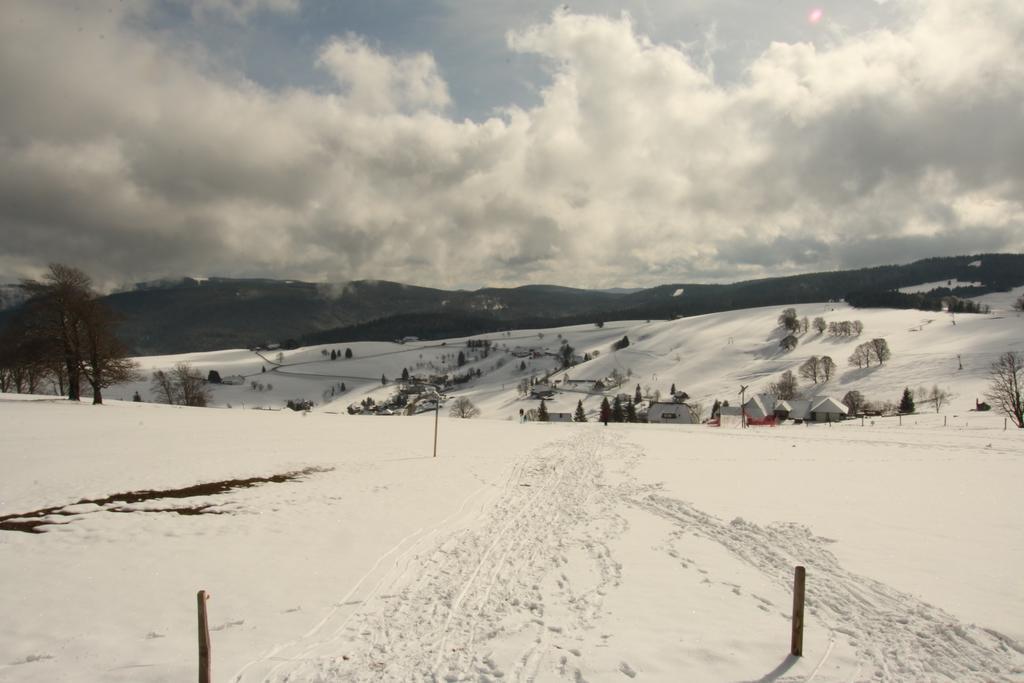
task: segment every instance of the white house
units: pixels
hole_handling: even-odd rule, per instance
[[[647,417],[649,423],[688,424],[693,424],[696,422],[690,408],[686,404],[676,403],[654,403],[648,408]]]

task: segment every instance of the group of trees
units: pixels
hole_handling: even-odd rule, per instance
[[[599,411],[599,420],[602,422],[616,422],[620,423],[624,422],[635,423],[641,421],[640,416],[637,411],[636,406],[633,400],[629,400],[624,403],[617,395],[610,403],[606,396],[602,401]]]
[[[211,390],[200,372],[187,363],[177,363],[171,371],[158,370],[153,373],[151,379],[151,392],[157,402],[173,405],[180,405],[198,407],[204,407],[208,405],[212,397]]]
[[[330,360],[334,361],[342,357],[342,352],[336,349],[332,349],[329,354]],[[350,347],[345,349],[344,354],[344,359],[351,359],[353,355]],[[322,355],[327,356],[328,354],[327,349],[321,350]]]
[[[23,280],[20,286],[29,297],[11,317],[0,338],[0,390],[32,393],[48,389],[74,400],[81,399],[83,384],[91,388],[93,403],[102,404],[102,390],[112,385],[139,379],[137,364],[128,358],[128,351],[116,335],[117,317],[99,299],[88,276],[79,269],[61,264],[52,264],[41,280]]]
[[[859,336],[863,333],[864,325],[860,320],[849,321],[848,319],[843,321],[832,321],[827,324],[827,331],[830,336],[839,337]]]
[[[819,382],[828,382],[832,377],[837,366],[830,356],[812,356],[799,367],[798,372],[802,378],[815,384]]]
[[[795,308],[785,308],[778,318],[778,325],[792,334],[797,334],[806,333],[809,328],[808,317],[798,318]]]
[[[891,359],[891,351],[885,338],[875,338],[868,342],[858,345],[848,360],[850,366],[854,366],[859,368],[871,366],[872,361],[877,361],[878,365],[883,365],[885,361]]]
[[[862,321],[834,321],[826,323],[823,317],[815,317],[813,321],[809,323],[807,317],[798,317],[795,308],[787,308],[778,316],[778,324],[787,332],[779,342],[780,349],[787,352],[792,350],[799,344],[798,335],[805,334],[812,326],[818,334],[822,334],[827,330],[830,336],[859,336],[863,331],[864,327]]]

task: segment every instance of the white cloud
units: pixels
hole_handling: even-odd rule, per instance
[[[359,36],[348,35],[331,41],[320,53],[319,64],[328,70],[347,91],[347,98],[357,109],[379,113],[389,113],[397,111],[415,111],[420,109],[441,110],[450,104],[447,85],[438,72],[436,63],[431,55],[423,53],[400,57],[389,57],[373,49]]]
[[[338,81],[337,91],[269,90],[223,73],[156,40],[127,15],[79,12],[60,5],[12,0],[0,19],[0,232],[9,276],[23,275],[54,259],[79,264],[101,280],[193,273],[341,279],[367,277],[446,286],[537,282],[606,286],[711,278],[736,279],[791,271],[867,264],[979,249],[1024,250],[1024,55],[1016,40],[1024,28],[1024,9],[1009,0],[983,0],[964,10],[951,0],[905,4],[902,23],[838,38],[826,45],[775,43],[759,55],[740,82],[717,83],[702,51],[654,42],[640,33],[630,18],[562,14],[506,37],[511,51],[539,56],[551,71],[538,103],[480,123],[451,119],[449,88],[429,53],[385,54],[357,35],[341,35],[321,47],[318,63]],[[243,15],[258,3],[224,1]],[[263,4],[288,10],[293,2]]]

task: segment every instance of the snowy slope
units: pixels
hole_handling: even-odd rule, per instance
[[[546,424],[469,420],[441,421],[439,458],[430,458],[434,421],[428,417],[386,420],[312,413],[206,410],[115,402],[101,407],[4,396],[0,406],[3,435],[0,518],[61,506],[36,533],[0,530],[0,612],[6,615],[0,646],[0,679],[12,681],[177,681],[195,678],[195,591],[209,590],[215,681],[513,680],[664,681],[781,680],[1008,681],[1024,679],[1024,593],[1017,570],[1024,562],[1019,496],[1024,480],[1021,434],[988,415],[944,429],[937,417],[922,416],[917,424],[733,430],[653,425]],[[298,472],[304,476],[215,494],[133,500],[128,492]],[[788,658],[790,585],[794,564],[808,567],[808,608],[804,658]]]
[[[245,375],[246,385],[215,387],[216,406],[281,408],[287,399],[312,399],[320,411],[337,412],[368,395],[383,399],[395,391],[394,381],[404,369],[423,374],[479,368],[484,374],[450,394],[467,396],[482,409],[483,418],[518,419],[519,410],[536,407],[538,402],[521,398],[516,388],[521,379],[553,372],[559,366],[553,355],[526,360],[526,370],[519,371],[521,359],[511,356],[512,350],[530,348],[555,353],[564,339],[580,354],[600,354],[593,360],[554,374],[554,378],[601,379],[616,371],[629,377],[620,390],[632,395],[638,383],[645,396],[656,390],[666,397],[672,384],[708,407],[716,398],[736,402],[740,385],[749,385],[751,392],[762,391],[785,370],[795,371],[808,357],[828,355],[838,364],[838,373],[828,384],[802,387],[810,393],[841,396],[854,389],[873,401],[897,401],[904,387],[916,388],[937,385],[951,393],[950,414],[969,410],[985,392],[990,364],[1005,350],[1024,351],[1024,318],[1009,308],[1024,289],[978,298],[992,307],[992,314],[977,315],[882,309],[854,309],[841,303],[795,305],[798,316],[832,321],[861,320],[865,330],[860,337],[836,338],[809,331],[794,350],[786,354],[779,349],[778,307],[727,312],[670,321],[619,321],[598,328],[591,325],[484,335],[475,338],[492,340],[496,347],[488,358],[475,361],[476,350],[465,348],[465,339],[403,344],[368,342],[313,347],[292,351],[255,353],[243,350],[138,359],[145,374],[187,360],[205,373],[214,368],[222,375]],[[846,361],[857,345],[877,336],[886,338],[894,357],[882,367],[851,368]],[[549,402],[549,410],[571,413],[580,399],[590,414],[595,415],[603,395],[565,391]],[[128,400],[136,389],[148,399],[149,381],[111,388],[109,396]],[[322,352],[352,348],[353,359],[325,360]],[[611,344],[627,335],[631,346],[612,352]],[[466,368],[456,368],[456,357],[461,350],[470,358]],[[329,393],[344,382],[346,393]],[[260,392],[250,388],[253,381],[264,385]],[[381,375],[390,381],[382,388]],[[275,363],[280,352],[283,365]]]

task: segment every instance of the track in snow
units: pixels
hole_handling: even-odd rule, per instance
[[[832,639],[846,638],[857,653],[858,671],[850,672],[854,680],[911,681],[1024,681],[1024,651],[1018,643],[993,631],[961,624],[951,615],[876,581],[844,570],[826,546],[828,542],[800,524],[755,525],[738,519],[728,523],[634,482],[629,471],[642,452],[613,432],[583,428],[565,440],[549,443],[511,464],[501,490],[485,487],[468,496],[460,511],[431,530],[420,530],[400,542],[308,633],[263,655],[232,678],[235,682],[364,681],[397,680],[448,681],[584,680],[588,653],[566,646],[601,620],[604,596],[620,584],[622,566],[609,547],[630,528],[622,512],[630,506],[667,520],[673,528],[661,549],[676,558],[684,555],[688,535],[711,540],[788,591],[794,564],[808,567],[807,611],[832,631]],[[790,675],[781,680],[812,680],[830,655],[832,644],[807,678]],[[625,482],[611,486],[605,477],[612,467],[621,467]],[[638,673],[623,661],[618,674],[631,678]]]
[[[760,526],[737,518],[728,523],[700,511],[686,502],[651,494],[634,501],[640,507],[670,521],[678,528],[673,533],[675,545],[685,545],[685,536],[691,533],[722,545],[730,553],[788,589],[792,581],[794,565],[802,564],[807,567],[806,609],[833,631],[833,639],[844,636],[857,651],[861,669],[856,680],[958,682],[1020,681],[1024,675],[1024,651],[1019,644],[997,632],[961,623],[944,611],[872,579],[853,574],[842,568],[833,554],[825,546],[830,541],[814,536],[808,527],[791,523]]]

